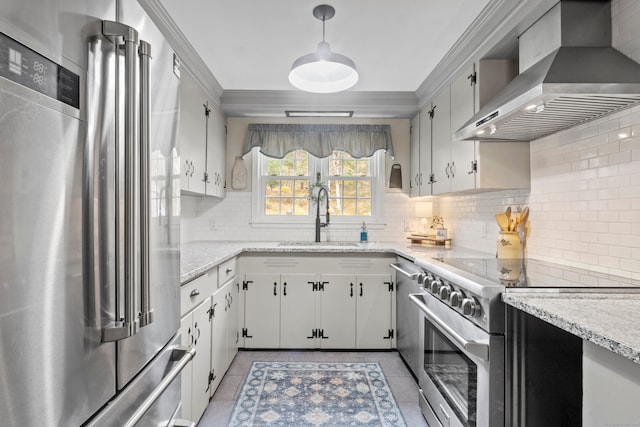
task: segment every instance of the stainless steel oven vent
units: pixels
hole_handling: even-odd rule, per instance
[[[477,114],[455,133],[455,140],[530,141],[597,118],[631,106],[640,102],[640,65],[611,47],[611,7],[609,1],[572,1],[564,0],[555,6],[519,37],[519,60],[520,74],[483,106]]]

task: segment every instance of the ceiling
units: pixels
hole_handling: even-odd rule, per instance
[[[312,16],[312,11],[322,0],[208,0],[159,0],[166,10],[210,70],[224,91],[295,91],[287,80],[292,62],[302,55],[313,52],[322,38],[322,22]],[[326,40],[331,46],[332,51],[348,56],[355,62],[361,79],[349,92],[415,92],[490,0],[332,0],[327,2],[336,9],[336,17],[326,22]]]

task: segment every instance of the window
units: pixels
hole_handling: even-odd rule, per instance
[[[330,212],[332,215],[359,216],[370,217],[372,213],[371,196],[372,179],[370,172],[370,158],[360,159],[355,159],[345,152],[334,151],[332,155],[327,159],[328,163],[328,182],[330,205]]]
[[[254,167],[254,202],[253,221],[259,223],[306,223],[315,216],[316,203],[308,196],[317,194],[316,173],[320,173],[321,181],[329,190],[329,208],[332,223],[375,222],[380,213],[379,198],[375,196],[384,192],[383,180],[384,151],[378,151],[372,157],[357,159],[342,151],[334,151],[328,158],[320,159],[303,150],[297,150],[288,153],[283,159],[270,158],[254,150],[255,161],[258,167]],[[325,203],[321,204],[323,212]]]
[[[264,216],[298,215],[309,216],[309,185],[310,181],[309,166],[309,155],[306,151],[298,150],[289,153],[282,159],[273,159],[263,156],[266,163],[266,174],[264,178],[264,185],[260,187],[264,197]]]

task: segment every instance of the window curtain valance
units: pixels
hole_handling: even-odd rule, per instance
[[[304,150],[319,158],[328,157],[335,150],[345,151],[355,158],[371,157],[378,150],[385,150],[389,156],[394,157],[390,125],[342,125],[320,124],[249,124],[243,151],[243,156],[250,152],[254,147],[259,147],[260,152],[267,156],[281,159],[289,152],[299,149]]]

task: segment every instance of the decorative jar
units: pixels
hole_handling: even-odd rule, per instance
[[[517,232],[513,231],[501,231],[498,236],[497,247],[497,258],[501,259],[514,258],[521,258],[522,256],[521,240]]]

